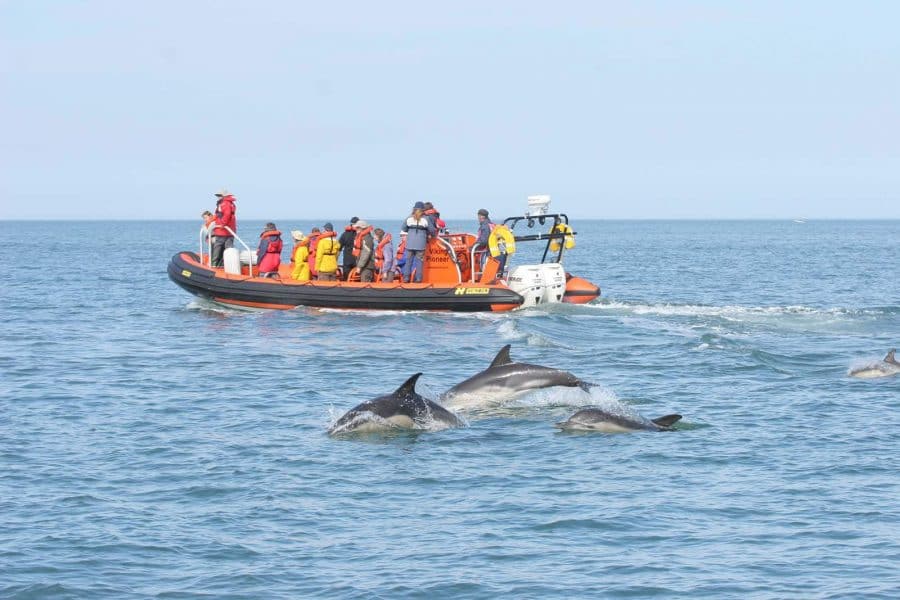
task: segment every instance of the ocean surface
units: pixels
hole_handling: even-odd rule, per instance
[[[574,220],[578,242],[565,261],[568,269],[601,285],[604,296],[589,305],[548,307],[509,314],[443,314],[314,310],[249,312],[226,309],[195,299],[167,279],[166,264],[176,251],[196,248],[198,222],[0,222],[0,242],[7,251],[0,300],[0,598],[899,598],[900,585],[900,377],[862,381],[847,376],[850,368],[877,361],[900,340],[900,221],[607,222]],[[468,414],[466,428],[333,439],[324,433],[335,417],[364,400],[390,392],[415,372],[424,371],[419,390],[430,398],[484,368],[507,342],[519,361],[559,367],[599,385],[589,394],[576,390],[544,390],[491,410]],[[625,407],[651,418],[675,412],[685,415],[676,432],[607,435],[559,433],[552,424],[588,404]],[[238,220],[241,233],[254,240],[263,223]],[[313,223],[278,221],[284,231]]]

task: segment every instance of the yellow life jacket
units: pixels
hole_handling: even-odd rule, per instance
[[[565,247],[567,250],[575,247],[575,240],[572,229],[568,224],[560,223],[551,228],[550,233],[562,233],[566,234],[564,239]],[[553,252],[558,252],[560,248],[560,239],[555,239],[550,242],[549,248]]]

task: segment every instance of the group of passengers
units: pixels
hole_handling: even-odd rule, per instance
[[[424,253],[429,239],[446,231],[446,223],[440,218],[440,214],[430,202],[416,202],[401,227],[400,240],[395,252],[391,234],[354,216],[339,237],[329,221],[320,228],[314,226],[308,235],[297,229],[290,232],[295,245],[290,257],[292,262],[291,279],[299,281],[348,281],[357,273],[360,282],[393,282],[397,277],[401,283],[422,282]],[[223,188],[215,194],[218,199],[215,214],[206,211],[202,214],[205,229],[211,237],[210,266],[223,267],[224,249],[233,247],[236,224],[235,197]],[[280,232],[274,223],[268,222],[260,236],[257,257],[259,276],[274,277],[278,275],[283,245]],[[483,262],[493,224],[486,209],[480,209],[478,213],[479,227],[475,244],[476,250],[481,252]]]

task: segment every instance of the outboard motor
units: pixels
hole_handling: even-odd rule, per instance
[[[565,291],[565,272],[561,264],[555,263],[536,265],[522,265],[514,268],[510,273],[507,279],[508,285],[511,289],[523,296],[524,300],[521,306],[523,308],[542,304],[562,302]]]

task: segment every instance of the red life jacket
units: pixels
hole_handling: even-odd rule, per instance
[[[212,235],[219,237],[231,237],[233,234],[224,228],[226,226],[236,233],[235,200],[233,196],[229,195],[221,197],[217,203],[217,207],[215,213],[215,227],[213,230]]]
[[[373,227],[369,226],[368,228],[359,231],[356,235],[352,252],[352,255],[357,258],[360,256],[362,243],[364,237],[373,231]]]
[[[434,222],[436,227],[439,231],[446,228],[446,222],[440,218],[439,214],[437,210],[432,208],[424,211],[423,215],[434,215]]]
[[[390,233],[386,233],[383,238],[379,243],[376,248],[375,253],[375,263],[376,269],[380,271],[382,267],[384,260],[384,248],[387,244],[391,242],[392,238]]]
[[[280,261],[280,257],[283,247],[283,243],[280,237],[282,232],[275,230],[263,232],[260,236],[261,240],[268,238],[268,244],[266,245],[264,255],[259,257],[258,267],[260,272],[268,272],[277,271]]]

